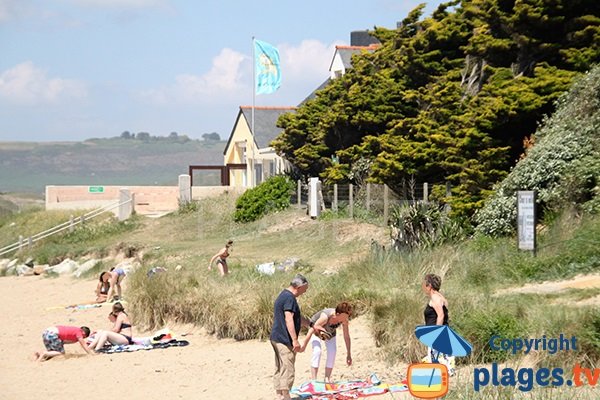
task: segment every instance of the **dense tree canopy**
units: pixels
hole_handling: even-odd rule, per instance
[[[453,186],[452,197],[448,199],[457,215],[471,215],[479,207],[494,183],[504,177],[523,151],[523,140],[532,135],[543,116],[553,111],[554,100],[570,86],[574,78],[600,60],[600,4],[595,0],[465,0],[442,4],[429,18],[421,19],[424,4],[415,8],[395,31],[377,27],[372,34],[380,39],[382,46],[374,52],[353,56],[353,68],[342,77],[334,80],[293,114],[283,115],[278,122],[284,130],[272,145],[305,175],[319,175],[330,182],[353,181],[356,165],[370,164],[369,179],[386,183],[397,191],[412,175],[419,181],[438,182],[449,181]]]

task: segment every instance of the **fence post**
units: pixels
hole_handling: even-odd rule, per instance
[[[31,248],[33,243],[32,238],[33,237],[29,236],[27,242],[27,246],[29,250]]]
[[[69,231],[71,234],[74,230],[74,216],[72,215],[70,215],[70,218]]]
[[[388,184],[384,184],[384,217],[383,215],[384,222],[384,226],[388,226],[389,220],[389,189],[387,185]]]
[[[19,251],[21,251],[23,246],[23,236],[21,235],[19,235]]]
[[[322,182],[319,180],[317,187],[318,192],[317,196],[319,204],[319,207],[322,212],[327,210],[326,209],[322,188]]]
[[[82,226],[84,224],[85,220],[85,216],[83,215],[81,215],[79,219]]]
[[[333,199],[332,210],[335,212],[339,211],[338,210],[338,188],[337,184],[338,183],[334,184],[333,193]]]
[[[297,207],[300,208],[301,208],[301,182],[299,179],[297,182]]]
[[[191,180],[191,176],[189,175],[183,174],[178,176],[179,196],[179,201],[180,205],[185,205],[191,202],[192,197]]]
[[[366,209],[368,213],[370,210],[371,191],[371,183],[367,183],[366,194]]]
[[[125,188],[121,188],[119,191],[119,202],[118,217],[119,221],[123,221],[127,219],[131,216],[133,208],[132,199],[129,189]]]
[[[428,202],[428,183],[426,182],[424,183],[423,184],[423,202],[426,203]]]
[[[350,218],[353,218],[353,184],[349,184],[349,214]]]

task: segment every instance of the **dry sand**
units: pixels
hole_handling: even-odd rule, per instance
[[[92,330],[105,329],[110,325],[107,319],[108,307],[78,310],[55,307],[90,301],[94,296],[95,280],[76,280],[68,277],[52,278],[35,276],[31,277],[0,277],[0,291],[3,300],[0,309],[5,319],[0,335],[0,399],[44,399],[48,400],[77,399],[89,400],[115,398],[126,400],[179,399],[274,399],[271,376],[274,368],[273,352],[268,342],[254,340],[250,341],[219,340],[192,326],[169,326],[175,333],[189,333],[184,338],[190,342],[190,346],[125,353],[88,356],[78,344],[65,345],[67,355],[40,364],[31,360],[32,352],[45,349],[40,335],[45,328],[55,325],[88,325]],[[351,322],[351,330],[354,365],[349,367],[344,364],[345,350],[342,337],[338,338],[338,351],[334,379],[348,379],[365,378],[374,371],[385,381],[391,383],[401,381],[406,371],[406,366],[388,366],[379,360],[373,339],[363,318],[357,318]],[[296,384],[309,380],[309,351],[298,355],[296,366]],[[134,336],[150,336],[153,332],[134,330]],[[407,395],[394,394],[395,399],[411,398]],[[390,394],[374,398],[390,398]]]

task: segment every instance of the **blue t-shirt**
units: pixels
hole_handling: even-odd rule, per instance
[[[296,335],[297,338],[301,327],[301,317],[300,308],[294,295],[289,290],[284,289],[277,298],[274,305],[274,317],[273,326],[270,337],[271,341],[290,346],[292,346],[292,340],[287,329],[285,319],[285,311],[289,311],[293,313],[293,318]]]

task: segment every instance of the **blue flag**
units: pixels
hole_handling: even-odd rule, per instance
[[[265,42],[254,40],[255,52],[255,59],[256,87],[255,85],[256,94],[269,94],[274,92],[280,87],[281,81],[281,76],[279,54],[278,50],[273,46]]]

